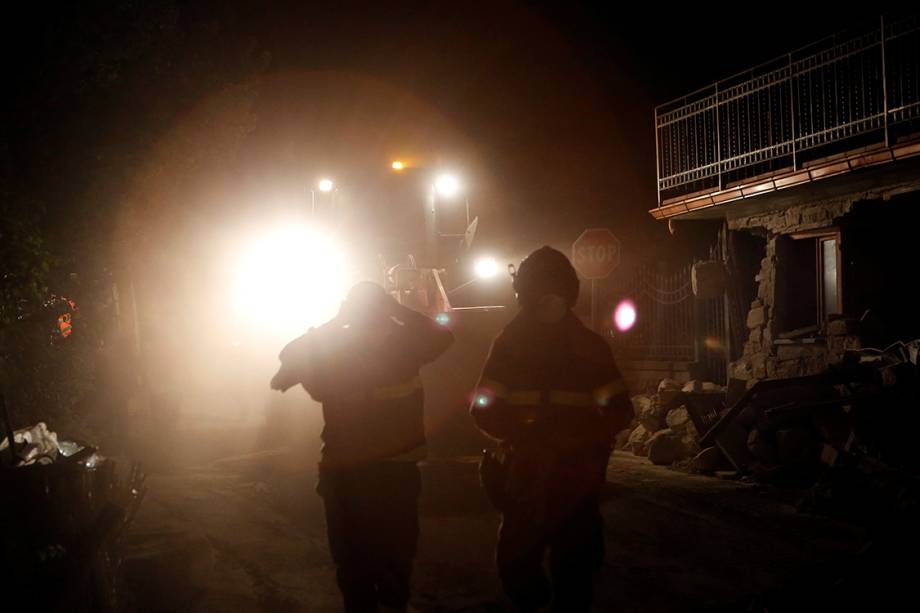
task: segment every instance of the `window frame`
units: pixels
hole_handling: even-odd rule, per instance
[[[823,244],[831,239],[835,241],[836,301],[833,313],[842,313],[843,307],[842,262],[841,249],[841,233],[839,227],[833,226],[793,233],[788,236],[793,240],[815,239],[815,255],[816,285],[815,290],[817,298],[817,309],[815,315],[815,321],[818,326],[825,324],[828,317],[825,301],[824,288],[825,274],[823,256]]]

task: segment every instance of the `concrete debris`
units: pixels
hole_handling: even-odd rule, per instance
[[[718,448],[713,446],[704,449],[694,456],[691,466],[693,471],[705,474],[711,474],[728,466],[727,462],[722,453]]]
[[[642,425],[647,431],[652,433],[656,432],[664,427],[666,409],[662,405],[657,395],[640,395],[632,398],[634,410],[634,414],[638,423]]]
[[[675,431],[680,432],[687,430],[688,426],[692,426],[690,419],[689,413],[685,405],[680,407],[669,412],[666,418],[667,427]]]
[[[633,428],[622,448],[637,455],[648,455],[654,463],[670,465],[676,462],[688,461],[702,451],[698,441],[700,431],[705,431],[718,420],[724,407],[725,391],[723,387],[710,382],[694,381],[682,386],[674,380],[664,379],[658,384],[658,393],[637,395],[632,398],[637,425]],[[653,453],[651,446],[654,439],[656,448]]]
[[[883,516],[907,499],[920,506],[920,455],[916,451],[916,432],[920,431],[920,373],[917,341],[899,342],[881,350],[869,348],[847,350],[842,361],[815,375],[760,381],[748,389],[701,437],[701,444],[709,449],[717,447],[740,473],[758,481],[808,490],[801,508],[865,522]],[[850,334],[854,322],[838,318],[827,325],[828,334]],[[683,414],[671,412],[667,420],[672,429],[682,423]]]
[[[625,449],[633,430],[625,429],[617,433],[615,440],[615,449],[620,450]]]
[[[652,435],[652,434],[640,424],[633,430],[628,439],[625,448],[627,450],[638,456],[646,456],[648,453],[648,442]]]
[[[658,386],[657,391],[660,395],[662,392],[673,391],[680,391],[682,387],[680,383],[673,379],[668,379],[666,378],[661,380]]]
[[[669,429],[664,429],[654,434],[649,441],[648,446],[648,455],[649,459],[653,464],[660,465],[670,465],[677,461],[684,459],[692,455],[686,447],[681,436]]]
[[[656,393],[634,397],[638,425],[619,438],[624,448],[638,455],[647,455],[652,463],[703,474],[788,487],[803,493],[800,509],[862,522],[878,521],[906,505],[920,510],[920,454],[916,450],[916,433],[920,431],[920,339],[879,349],[847,347],[841,360],[823,370],[806,376],[765,379],[748,387],[735,384],[726,388],[707,382],[691,381],[682,386],[673,380],[662,380]],[[836,318],[825,327],[827,338],[852,335],[855,324],[851,319]]]
[[[725,391],[724,387],[714,383],[706,381],[692,380],[682,386],[681,391],[689,393],[721,393]]]

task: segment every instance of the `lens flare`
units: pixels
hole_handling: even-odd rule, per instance
[[[443,313],[438,313],[435,317],[435,321],[440,325],[445,326],[450,323],[450,317],[448,313],[441,312]]]
[[[617,329],[621,332],[625,332],[629,330],[635,325],[637,318],[637,312],[634,303],[629,300],[622,300],[617,306],[614,313],[614,323]]]

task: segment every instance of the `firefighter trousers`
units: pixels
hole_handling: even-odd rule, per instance
[[[391,461],[370,463],[354,467],[329,469],[321,466],[317,490],[324,502],[330,551],[337,569],[336,578],[348,613],[376,612],[379,606],[400,608],[409,602],[411,573],[419,536],[418,499],[421,488],[420,471],[414,462]]]
[[[509,503],[503,513],[496,554],[498,569],[505,592],[520,611],[534,611],[552,602],[553,611],[575,613],[590,611],[593,594],[593,575],[602,566],[604,555],[603,519],[600,513],[598,496],[593,496],[581,501],[575,508],[559,516],[551,512],[545,521],[534,521],[532,510]],[[548,548],[549,555],[550,582],[543,568],[544,555]]]

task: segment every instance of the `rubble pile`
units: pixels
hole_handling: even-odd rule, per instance
[[[840,360],[822,372],[806,376],[763,380],[747,388],[742,383],[736,400],[726,403],[727,390],[717,385],[692,381],[684,386],[663,379],[656,393],[633,396],[635,419],[629,430],[618,435],[617,447],[648,458],[652,462],[706,474],[733,468],[734,476],[807,491],[800,506],[804,510],[864,521],[910,506],[920,507],[920,457],[916,443],[920,425],[920,339],[907,343],[899,342],[885,349],[845,349]]]
[[[842,360],[816,375],[756,382],[701,438],[701,445],[716,445],[739,473],[751,475],[756,481],[810,489],[802,502],[803,510],[840,516],[862,522],[920,502],[920,455],[916,451],[916,433],[920,431],[920,376],[917,341],[895,344],[883,350],[872,349],[846,350]]]
[[[617,448],[628,451],[640,456],[646,456],[656,465],[672,465],[679,462],[683,467],[696,472],[711,472],[728,466],[718,449],[703,449],[698,442],[701,428],[705,431],[724,406],[725,389],[710,382],[691,381],[682,385],[670,379],[664,379],[660,383],[655,394],[633,395],[634,421],[630,428],[617,436]]]
[[[4,503],[0,508],[0,526],[5,527],[0,543],[0,569],[6,585],[16,586],[15,594],[28,595],[29,610],[57,610],[80,611],[117,610],[116,576],[121,559],[119,541],[138,509],[145,494],[144,476],[136,462],[123,468],[112,459],[103,457],[93,446],[81,442],[63,441],[43,423],[14,431],[0,395],[0,412],[3,416],[3,433],[0,437],[0,495]]]
[[[920,548],[920,532],[916,520],[920,505],[920,457],[916,442],[920,426],[920,339],[907,343],[896,343],[883,350],[869,349],[847,350],[842,360],[819,375],[759,383],[726,412],[704,439],[734,445],[738,436],[746,436],[746,445],[731,458],[738,468],[760,482],[802,485],[804,493],[799,502],[799,511],[834,517],[865,528],[866,542],[854,560],[827,566],[824,575],[814,575],[758,596],[746,611],[825,609],[856,610],[895,610],[912,597],[913,565],[903,563]]]

